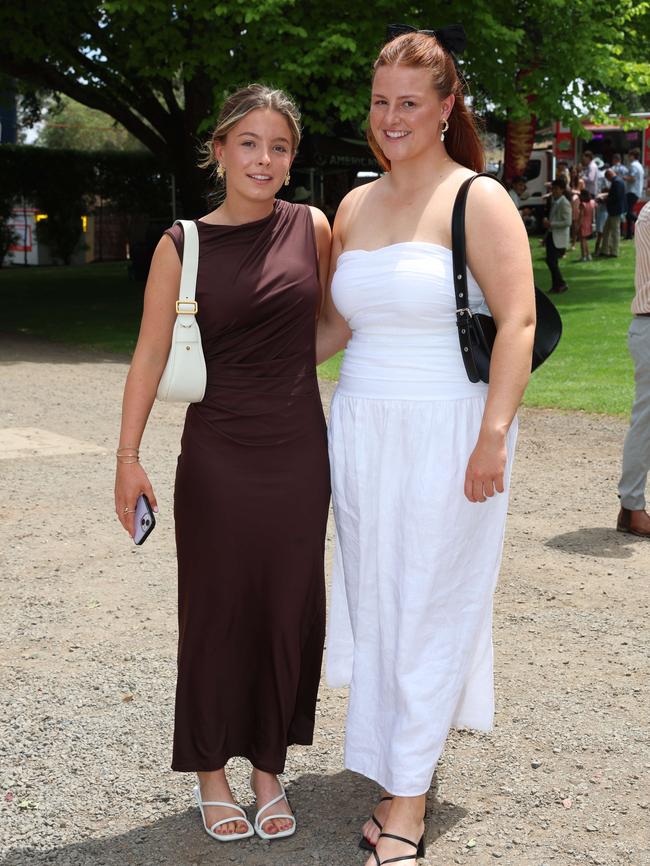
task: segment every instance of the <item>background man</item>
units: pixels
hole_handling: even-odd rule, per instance
[[[600,255],[607,257],[618,257],[619,253],[620,231],[620,222],[626,206],[625,185],[622,179],[610,168],[605,171],[605,177],[610,185],[608,192],[601,193],[599,197],[605,197],[607,212],[607,220],[605,224]]]
[[[593,156],[593,152],[589,150],[585,150],[582,154],[581,159],[583,170],[583,177],[586,190],[591,193],[592,197],[595,197],[598,191],[597,187],[598,183],[598,165]]]
[[[564,160],[558,160],[556,167],[556,177],[558,178],[563,177],[568,187],[570,187],[571,183],[571,173],[568,162]]]
[[[518,209],[522,207],[522,198],[525,198],[527,183],[525,176],[517,176],[513,178],[511,187],[509,191],[510,196]]]
[[[634,148],[629,151],[629,158],[630,160],[627,173],[625,176],[627,204],[626,223],[626,239],[630,240],[633,236],[633,227],[637,218],[634,212],[634,207],[643,194],[644,176],[644,170],[642,165],[639,160],[640,153],[638,149]]]
[[[630,426],[624,444],[622,473],[619,484],[619,493],[621,505],[617,523],[617,530],[650,539],[650,516],[646,510],[645,491],[650,463],[650,202],[643,207],[638,217],[635,241],[636,256],[635,279],[635,295],[631,308],[634,315],[628,334],[628,344],[635,366],[635,395]]]
[[[570,241],[570,229],[572,221],[572,214],[571,205],[565,194],[566,190],[566,183],[563,178],[555,178],[551,185],[551,194],[552,198],[549,218],[544,219],[544,226],[548,229],[545,240],[546,248],[546,262],[551,273],[552,283],[549,293],[564,293],[568,288],[559,269],[559,260],[565,253]]]
[[[525,206],[525,200],[527,197],[527,179],[523,176],[517,176],[513,178],[511,187],[509,190],[509,194],[519,211],[528,232],[535,230],[535,218],[531,209]]]
[[[614,173],[624,178],[627,173],[627,167],[623,164],[621,156],[619,153],[613,153],[612,156],[611,168]]]

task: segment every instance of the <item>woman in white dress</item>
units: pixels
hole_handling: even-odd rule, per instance
[[[459,347],[451,252],[451,212],[461,182],[483,169],[483,152],[444,31],[413,31],[388,41],[375,62],[368,139],[387,174],[351,192],[343,201],[335,218],[330,287],[319,324],[318,361],[347,346],[330,418],[330,451],[338,542],[328,634],[328,682],[334,686],[350,685],[344,765],[376,781],[384,788],[378,807],[363,829],[362,846],[372,851],[367,866],[391,862],[411,863],[423,854],[425,796],[451,726],[490,730],[493,716],[492,601],[501,558],[509,480],[516,435],[515,415],[529,377],[535,324],[533,276],[527,234],[507,191],[490,178],[478,178],[471,186],[466,213],[469,304],[475,311],[485,300],[498,326],[488,385],[468,381]]]

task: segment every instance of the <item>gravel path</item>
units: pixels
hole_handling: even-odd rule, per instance
[[[175,659],[175,571],[171,509],[172,482],[183,408],[157,404],[143,443],[143,461],[153,479],[161,509],[159,526],[143,549],[132,546],[113,517],[113,462],[126,360],[13,337],[0,340],[0,430],[0,470],[1,687],[4,697],[0,719],[0,865],[241,864],[245,866],[364,866],[355,843],[376,794],[374,784],[341,769],[345,690],[321,689],[315,746],[291,749],[285,780],[300,823],[296,837],[269,845],[259,840],[220,846],[204,834],[190,796],[192,778],[169,771]],[[650,752],[648,748],[648,646],[650,542],[614,533],[617,477],[625,425],[620,419],[544,411],[523,411],[502,577],[496,599],[495,643],[498,709],[494,734],[452,733],[428,800],[426,864],[511,864],[517,866],[650,864]],[[236,759],[231,769],[236,797],[248,806],[247,764]]]

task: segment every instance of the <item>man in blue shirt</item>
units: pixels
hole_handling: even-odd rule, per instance
[[[637,217],[634,211],[634,207],[643,194],[644,176],[644,170],[642,165],[639,160],[640,153],[638,149],[634,148],[629,151],[629,156],[630,160],[627,173],[624,177],[626,185],[627,213],[626,214],[626,239],[629,240],[633,238],[633,227]]]
[[[601,251],[601,255],[607,257],[618,257],[619,252],[620,230],[621,215],[625,212],[626,202],[625,184],[622,179],[610,168],[605,171],[605,177],[610,184],[608,192],[601,193],[597,198],[605,199],[608,214],[604,229]]]
[[[619,153],[613,153],[611,159],[611,164],[610,166],[614,173],[620,176],[624,177],[627,173],[627,167],[623,164],[621,156]]]

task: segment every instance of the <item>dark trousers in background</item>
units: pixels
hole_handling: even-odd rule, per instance
[[[559,259],[565,254],[565,249],[556,247],[553,241],[552,232],[548,231],[546,237],[546,263],[551,273],[552,281],[551,290],[557,289],[566,285],[559,268]]]
[[[627,206],[626,221],[626,239],[630,240],[633,236],[633,226],[637,219],[637,215],[632,211],[638,200],[638,196],[636,194],[628,192],[626,195]]]
[[[601,250],[603,256],[618,257],[619,253],[619,245],[621,230],[621,214],[617,215],[608,215],[603,234]]]

